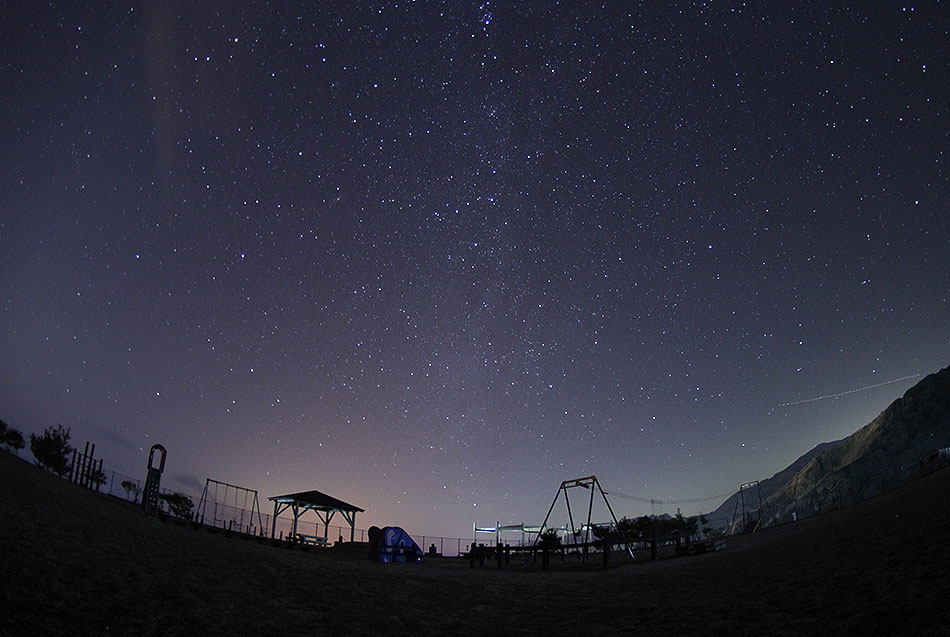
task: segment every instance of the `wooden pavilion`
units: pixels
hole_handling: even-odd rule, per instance
[[[272,538],[276,530],[276,522],[278,515],[289,509],[293,515],[292,536],[298,536],[297,525],[299,518],[308,511],[313,511],[319,520],[324,523],[326,537],[321,538],[325,543],[328,538],[330,522],[335,514],[339,512],[350,526],[350,542],[354,541],[356,513],[365,511],[360,508],[316,490],[270,497],[269,500],[274,502],[274,512],[272,524]]]

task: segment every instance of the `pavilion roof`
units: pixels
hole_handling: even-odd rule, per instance
[[[364,509],[358,507],[328,495],[316,490],[269,497],[270,501],[289,504],[295,504],[309,508],[328,511],[332,510],[352,512],[364,512]]]

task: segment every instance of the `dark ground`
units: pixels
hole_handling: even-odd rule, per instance
[[[137,508],[68,483],[6,453],[0,455],[0,634],[362,634],[387,632],[393,634],[770,634],[946,634],[950,613],[950,474],[947,468],[901,489],[854,506],[750,536],[731,538],[722,552],[648,562],[639,560],[606,571],[568,561],[545,573],[514,558],[509,569],[469,568],[467,560],[434,558],[417,565],[375,563],[343,551],[288,549],[143,516]]]

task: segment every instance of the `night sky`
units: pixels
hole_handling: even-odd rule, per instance
[[[159,442],[169,450],[163,485],[199,495],[207,477],[259,490],[262,497],[315,488],[365,508],[357,526],[398,524],[415,533],[470,536],[472,523],[540,523],[562,480],[595,474],[610,493],[674,501],[659,507],[622,498],[610,501],[618,515],[710,511],[743,482],[769,477],[818,443],[851,435],[925,375],[950,365],[949,14],[945,3],[637,3],[433,2],[179,3],[26,3],[5,9],[0,37],[0,419],[28,434],[58,423],[71,428],[74,444],[94,442],[107,467],[144,480],[148,448]]]

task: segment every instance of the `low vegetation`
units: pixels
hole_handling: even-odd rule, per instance
[[[30,447],[37,465],[62,477],[69,472],[69,455],[73,448],[69,444],[70,430],[58,425],[54,427],[48,427],[41,436],[30,434]]]
[[[22,433],[18,430],[9,426],[6,422],[0,420],[0,446],[18,455],[19,450],[25,448],[25,441]]]
[[[173,516],[182,520],[191,520],[194,504],[192,498],[184,494],[176,492],[162,493],[158,496],[168,507]]]

